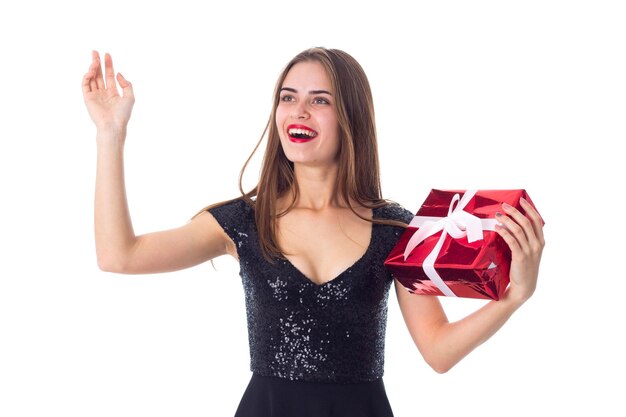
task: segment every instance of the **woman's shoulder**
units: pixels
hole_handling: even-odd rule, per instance
[[[233,199],[214,204],[206,208],[206,211],[212,214],[221,225],[225,228],[236,225],[238,225],[240,229],[250,224],[249,223],[254,221],[254,209],[251,203],[242,197],[238,197]]]
[[[238,197],[232,199],[223,201],[212,205],[207,207],[206,210],[213,212],[214,211],[224,212],[225,211],[231,212],[235,211],[244,212],[249,211],[253,211],[253,201],[249,202],[243,197]]]
[[[385,200],[385,204],[377,208],[375,211],[374,217],[377,219],[388,220],[395,220],[407,223],[408,224],[413,219],[414,215],[411,211],[408,210],[400,204],[392,200]]]

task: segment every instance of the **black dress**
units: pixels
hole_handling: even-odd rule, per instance
[[[252,377],[236,413],[235,417],[322,417],[339,416],[362,417],[393,417],[383,384],[384,352],[388,295],[393,278],[383,263],[403,231],[402,227],[373,224],[370,243],[364,255],[351,266],[333,279],[320,285],[311,281],[286,259],[277,259],[274,265],[266,261],[261,252],[257,234],[253,208],[240,199],[209,210],[236,245],[240,263],[240,273],[244,287],[247,315]],[[414,215],[396,203],[372,210],[374,218],[400,220],[408,223]]]

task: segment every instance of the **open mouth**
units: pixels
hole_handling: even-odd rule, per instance
[[[305,126],[301,125],[290,125],[287,130],[290,140],[297,142],[303,142],[308,141],[316,137],[318,134],[317,132]]]

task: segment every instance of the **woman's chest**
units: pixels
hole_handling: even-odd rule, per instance
[[[322,215],[299,210],[294,211],[279,219],[277,227],[277,241],[287,260],[305,277],[318,286],[335,279],[348,269],[356,264],[367,252],[373,240],[373,224],[345,210],[340,210]]]

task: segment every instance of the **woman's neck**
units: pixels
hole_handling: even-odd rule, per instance
[[[345,205],[338,196],[337,189],[337,182],[338,168],[336,164],[326,167],[320,167],[304,166],[296,163],[294,167],[294,172],[299,188],[299,196],[294,207],[316,210],[322,210],[333,207],[340,207]]]

